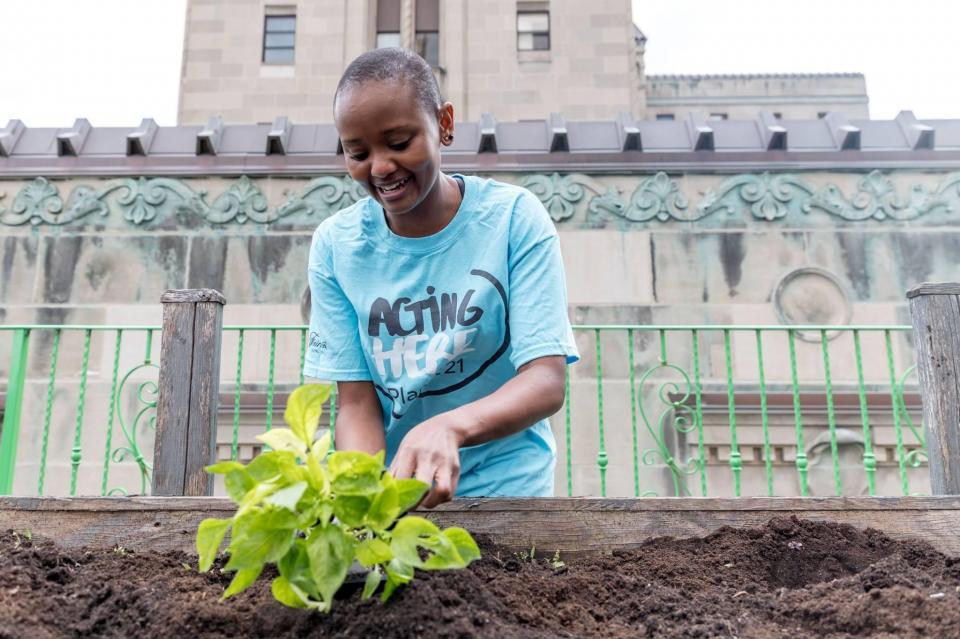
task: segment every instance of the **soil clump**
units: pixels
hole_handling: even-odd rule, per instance
[[[467,638],[558,637],[792,637],[915,637],[960,638],[960,558],[949,558],[918,541],[895,541],[874,530],[789,518],[775,518],[759,529],[722,529],[704,538],[657,538],[634,550],[555,561],[552,549],[537,549],[534,557],[483,544],[483,558],[461,572],[422,573],[385,605],[376,600],[360,601],[358,592],[337,601],[331,615],[289,609],[272,600],[268,573],[245,593],[224,603],[218,600],[232,575],[216,568],[207,574],[196,573],[196,557],[180,552],[157,553],[118,548],[113,550],[60,550],[50,541],[10,531],[0,534],[0,639],[82,637],[297,637]]]

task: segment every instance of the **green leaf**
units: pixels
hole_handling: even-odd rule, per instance
[[[310,563],[310,570],[316,588],[324,602],[330,604],[334,595],[342,584],[353,561],[355,540],[336,525],[328,525],[313,529],[306,541],[306,547]]]
[[[248,493],[256,487],[257,482],[250,478],[245,469],[240,469],[227,472],[224,478],[224,483],[227,493],[234,502],[239,503],[243,500]]]
[[[297,538],[289,550],[277,564],[278,571],[287,581],[308,596],[319,597],[314,584],[310,569],[309,559],[306,548],[306,541],[301,538]]]
[[[311,445],[311,454],[320,462],[324,461],[332,446],[332,433],[328,430]]]
[[[395,480],[398,494],[400,513],[404,513],[417,505],[429,489],[429,485],[424,482],[411,478]]]
[[[382,602],[386,602],[398,587],[411,581],[414,576],[414,568],[396,558],[389,562],[385,568],[386,577],[387,577],[385,586],[380,598]]]
[[[312,485],[320,492],[325,493],[329,490],[329,482],[328,475],[322,463],[324,460],[329,449],[329,439],[329,433],[315,442],[310,452],[307,457],[307,468]]]
[[[358,545],[356,552],[356,559],[365,567],[371,567],[377,564],[384,563],[390,561],[394,556],[393,552],[387,543],[377,538],[373,538],[365,540]]]
[[[224,569],[228,570],[251,569],[268,562],[276,562],[287,552],[293,542],[296,523],[296,517],[287,510],[270,509],[253,511],[240,517],[235,521],[232,541],[229,547],[230,559]]]
[[[451,527],[443,530],[441,534],[449,540],[455,547],[459,555],[463,560],[467,564],[480,558],[481,554],[479,548],[469,532],[462,528],[458,527]]]
[[[233,522],[232,519],[207,519],[201,522],[198,528],[196,542],[196,547],[199,557],[199,566],[200,572],[205,572],[210,569],[225,534]]]
[[[290,451],[297,455],[302,455],[306,453],[308,448],[301,440],[291,429],[281,428],[276,428],[256,436],[257,440],[267,445],[271,448],[277,451]]]
[[[386,488],[375,497],[366,514],[365,523],[372,529],[376,531],[381,531],[390,527],[400,514],[400,509],[398,491],[396,484],[392,482]]]
[[[276,491],[264,500],[266,503],[275,505],[296,512],[296,506],[307,487],[307,481],[301,481]]]
[[[381,573],[376,570],[372,570],[367,573],[361,599],[365,600],[370,598],[374,593],[381,582]]]
[[[279,476],[295,481],[300,479],[296,461],[296,455],[289,451],[274,450],[260,454],[246,466],[247,473],[255,482],[265,482]]]
[[[356,527],[364,526],[364,522],[371,505],[371,500],[363,496],[338,495],[333,502],[333,512],[339,521],[349,526]]]
[[[383,472],[382,463],[375,457],[359,451],[338,451],[329,455],[328,468],[332,478],[331,485],[333,491],[338,495],[360,495],[371,496],[380,490],[380,477]]]
[[[280,485],[272,481],[255,484],[253,488],[246,493],[238,504],[237,517],[244,517],[253,509],[259,507],[265,498],[280,488]]]
[[[238,570],[232,581],[220,599],[222,600],[239,593],[245,590],[254,583],[262,572],[262,566]]]
[[[398,521],[392,532],[391,548],[397,560],[409,566],[418,567],[422,566],[423,562],[420,558],[418,548],[422,547],[432,551],[439,545],[439,527],[423,517],[408,515]]]
[[[213,474],[227,474],[232,471],[243,470],[244,468],[243,464],[236,461],[223,461],[212,465],[206,466],[204,470],[208,473]]]
[[[331,385],[312,384],[301,386],[294,390],[288,399],[284,415],[284,419],[296,436],[308,447],[312,444],[323,409],[323,405],[328,399],[332,390]]]
[[[282,576],[278,576],[271,582],[271,591],[275,599],[286,606],[294,608],[309,608],[307,602],[298,594],[296,589],[287,579]]]

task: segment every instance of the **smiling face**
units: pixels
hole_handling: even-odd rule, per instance
[[[409,84],[394,80],[380,81],[371,80],[344,89],[336,99],[334,118],[346,159],[346,168],[352,178],[363,185],[373,198],[382,205],[388,217],[416,215],[427,218],[442,214],[444,208],[439,184],[441,140],[444,144],[453,129],[452,106],[447,102],[434,113],[428,113]]]

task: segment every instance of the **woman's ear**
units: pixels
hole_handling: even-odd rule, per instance
[[[440,138],[441,145],[448,146],[453,143],[454,135],[454,110],[451,102],[445,102],[440,108],[438,115],[438,119]]]

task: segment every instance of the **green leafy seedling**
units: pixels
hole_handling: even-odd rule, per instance
[[[383,583],[380,599],[385,602],[399,587],[413,580],[415,570],[463,569],[481,555],[476,543],[465,529],[453,527],[442,530],[424,517],[404,514],[419,503],[429,486],[415,479],[394,479],[384,468],[384,454],[372,455],[354,451],[331,452],[330,433],[316,438],[323,405],[329,398],[331,389],[328,385],[308,385],[297,388],[288,400],[284,416],[289,428],[272,429],[257,438],[272,449],[257,456],[247,465],[230,460],[207,467],[208,472],[223,475],[227,492],[238,508],[230,519],[205,519],[198,528],[196,543],[201,573],[210,569],[227,532],[232,530],[228,549],[229,559],[222,570],[236,573],[223,595],[224,599],[242,592],[256,581],[266,564],[275,564],[279,573],[270,586],[275,599],[288,606],[330,612],[334,597],[355,561],[368,570],[361,597],[371,598]]]

